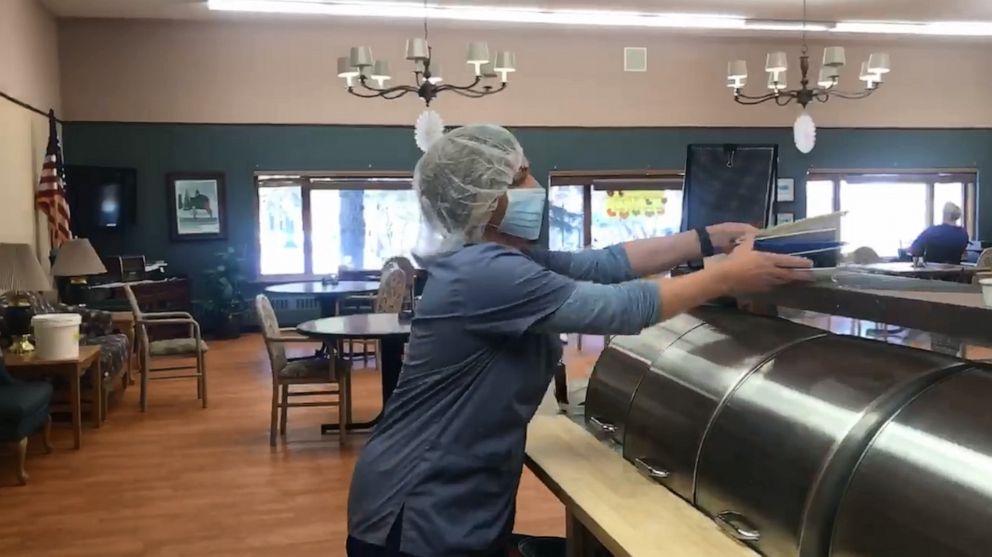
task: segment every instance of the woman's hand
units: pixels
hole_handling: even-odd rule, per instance
[[[811,280],[811,274],[797,269],[806,269],[812,267],[812,262],[808,259],[800,257],[756,251],[754,247],[754,236],[748,236],[729,256],[712,266],[713,271],[717,273],[726,293],[730,295],[741,295],[765,292],[777,286],[795,282],[805,282]]]
[[[742,238],[749,236],[754,236],[760,231],[750,224],[729,222],[710,226],[706,228],[714,248],[716,252],[725,253],[730,253]]]

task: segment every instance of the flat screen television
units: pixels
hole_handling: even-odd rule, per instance
[[[123,168],[71,165],[66,165],[66,193],[72,215],[73,232],[81,236],[89,236],[95,233],[121,231],[136,223],[136,170],[131,168]]]
[[[768,227],[771,214],[777,177],[778,145],[720,144],[697,144],[688,146],[683,193],[682,231],[690,230],[724,222],[742,222],[751,224],[759,228]]]

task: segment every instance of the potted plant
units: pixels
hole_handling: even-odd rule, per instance
[[[202,305],[207,323],[216,337],[224,339],[234,339],[240,337],[247,304],[242,292],[242,285],[244,280],[243,267],[243,258],[238,256],[236,250],[232,247],[218,254],[218,263],[214,268],[204,271],[205,282],[207,296]]]

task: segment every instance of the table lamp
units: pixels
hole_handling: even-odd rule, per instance
[[[77,238],[66,242],[59,248],[52,270],[54,276],[68,278],[68,284],[63,293],[63,302],[72,305],[86,304],[88,297],[88,290],[87,277],[93,275],[107,274],[107,270],[88,239]]]
[[[51,284],[30,245],[24,244],[0,244],[0,293],[10,293],[5,318],[9,331],[14,336],[10,352],[22,354],[33,351],[34,347],[29,338],[33,313],[33,309],[26,293],[34,291],[47,291],[51,289]]]

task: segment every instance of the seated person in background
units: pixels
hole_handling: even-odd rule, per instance
[[[939,263],[956,264],[960,263],[969,241],[968,233],[963,227],[956,225],[962,215],[962,209],[955,204],[948,201],[943,208],[943,224],[932,226],[923,231],[910,247],[910,254],[915,257],[923,257],[925,261]]]

